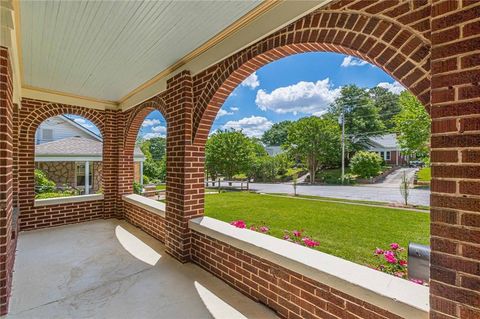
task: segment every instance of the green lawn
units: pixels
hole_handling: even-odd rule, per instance
[[[429,167],[425,167],[421,169],[420,169],[417,174],[418,178],[418,181],[429,182],[431,181],[431,168]]]
[[[166,190],[166,184],[159,184],[161,185],[156,185],[156,190]]]
[[[372,253],[376,247],[386,248],[391,242],[397,242],[406,248],[409,241],[425,244],[429,244],[429,214],[425,213],[379,207],[372,207],[289,198],[242,192],[228,192],[218,194],[206,195],[205,202],[205,215],[227,222],[242,219],[248,224],[267,225],[270,229],[271,235],[282,238],[285,230],[305,230],[308,235],[314,239],[320,241],[319,250],[361,264],[369,264],[376,263]]]

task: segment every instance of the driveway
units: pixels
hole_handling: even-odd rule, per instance
[[[303,195],[309,195],[327,197],[340,198],[358,200],[381,201],[395,203],[404,203],[398,186],[385,187],[373,185],[351,186],[321,185],[297,185],[297,193]],[[289,194],[293,193],[293,186],[290,184],[276,184],[254,183],[250,183],[250,189],[258,192],[271,193],[280,193]],[[429,206],[430,202],[430,191],[422,189],[410,189],[409,203],[419,205]]]
[[[391,187],[399,189],[398,188],[402,181],[403,175],[406,174],[408,180],[412,182],[415,174],[416,168],[401,168],[394,171],[390,174],[386,176],[384,180],[380,183],[375,184],[375,186],[382,187]]]

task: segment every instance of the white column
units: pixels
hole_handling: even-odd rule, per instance
[[[144,186],[143,185],[143,161],[140,161],[140,185]]]
[[[388,160],[387,159],[387,154],[386,156],[387,152],[385,149],[383,153],[384,153],[384,161]]]
[[[90,189],[89,180],[90,165],[89,161],[86,161],[85,164],[85,195],[88,195],[89,193],[89,187]]]

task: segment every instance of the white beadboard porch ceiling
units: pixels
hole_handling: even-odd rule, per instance
[[[28,1],[20,1],[21,40],[23,67],[23,85],[38,88],[104,100],[117,101],[142,84],[173,64],[227,27],[260,4],[260,1],[243,0],[239,1],[96,1],[81,0],[69,1]]]

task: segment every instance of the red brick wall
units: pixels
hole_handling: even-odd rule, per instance
[[[16,241],[15,237],[16,231],[12,226],[13,202],[14,195],[13,192],[13,107],[13,97],[12,74],[8,49],[4,47],[0,47],[0,315],[6,314],[8,309],[8,304],[10,293]]]
[[[117,111],[102,111],[76,106],[52,103],[28,99],[23,99],[21,108],[17,109],[15,116],[18,123],[18,165],[17,169],[18,177],[18,199],[20,231],[78,222],[101,218],[120,217],[116,211],[116,169],[118,161],[117,151],[116,118]],[[34,205],[35,194],[34,189],[35,184],[34,177],[35,133],[40,123],[50,117],[61,114],[72,114],[79,115],[93,122],[101,132],[104,139],[103,160],[105,166],[103,180],[105,201],[94,201],[36,207]]]
[[[431,318],[480,318],[480,119],[480,1],[434,1],[432,9],[432,49],[431,53],[432,77],[432,134],[431,143],[432,151],[431,240],[432,249],[431,270]]]
[[[127,202],[124,202],[124,219],[133,225],[138,227],[150,235],[163,243],[165,242],[165,219],[158,215],[148,211],[140,207]]]
[[[192,260],[249,297],[266,305],[273,309],[283,318],[349,318],[356,319],[360,318],[377,319],[393,318],[397,319],[401,317],[320,283],[265,260],[200,233],[193,231],[192,240]]]

